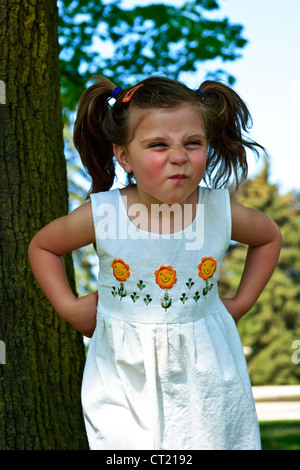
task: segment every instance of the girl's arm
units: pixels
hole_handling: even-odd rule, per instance
[[[86,336],[91,336],[95,327],[96,323],[97,293],[93,293],[83,297],[77,298],[73,293],[69,285],[66,274],[62,256],[67,253],[79,248],[95,242],[95,237],[91,206],[88,202],[68,215],[55,220],[38,232],[32,240],[29,246],[28,253],[33,273],[37,281],[44,293],[59,315],[79,331]]]
[[[234,201],[231,202],[232,220],[232,240],[248,245],[248,250],[244,270],[239,286],[235,295],[232,299],[221,299],[237,323],[239,319],[251,309],[260,295],[273,273],[277,264],[281,247],[281,234],[279,229],[275,222],[263,213],[254,209],[245,207]]]

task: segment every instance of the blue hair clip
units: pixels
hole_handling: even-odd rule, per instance
[[[196,90],[199,94],[204,95],[204,92],[199,88],[200,89]]]
[[[111,95],[112,97],[112,98],[116,99],[119,93],[122,89],[121,87],[116,87],[113,91]]]

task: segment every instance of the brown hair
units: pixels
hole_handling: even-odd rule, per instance
[[[259,149],[266,151],[259,143],[245,139],[241,132],[247,131],[252,123],[251,115],[245,103],[233,89],[221,83],[213,81],[204,81],[200,87],[202,93],[191,89],[182,83],[163,77],[151,77],[135,85],[144,84],[132,96],[130,102],[125,103],[121,100],[132,87],[121,90],[112,106],[109,102],[116,85],[104,77],[96,77],[97,82],[85,91],[80,100],[74,130],[74,144],[80,155],[84,166],[92,178],[91,193],[109,190],[114,182],[115,174],[115,168],[113,158],[113,144],[125,146],[134,138],[134,132],[138,123],[133,123],[131,109],[152,110],[166,107],[170,108],[185,103],[190,103],[199,109],[203,117],[209,146],[206,169],[204,179],[214,189],[231,183],[236,191],[239,186],[247,177],[248,169],[246,154],[246,148],[250,149],[258,154]]]

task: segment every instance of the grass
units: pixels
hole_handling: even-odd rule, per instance
[[[300,450],[300,421],[271,421],[269,422],[260,422],[260,426],[262,446],[262,450]]]

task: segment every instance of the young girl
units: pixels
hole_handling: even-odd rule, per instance
[[[279,256],[281,237],[277,225],[262,213],[230,200],[228,190],[219,188],[230,182],[238,185],[247,175],[246,147],[255,150],[260,146],[243,138],[250,116],[246,105],[231,88],[215,82],[206,80],[196,92],[178,82],[155,76],[123,91],[103,77],[84,92],[80,102],[74,135],[74,142],[92,179],[91,200],[68,215],[52,222],[35,236],[29,247],[30,260],[36,279],[58,313],[85,336],[92,337],[88,352],[82,387],[82,400],[87,433],[91,449],[187,449],[260,449],[260,434],[243,350],[235,324],[253,306],[272,274]],[[95,246],[99,259],[99,291],[77,299],[70,291],[61,256],[66,253],[91,243]],[[219,299],[217,284],[221,263],[231,239],[249,245],[243,276],[234,298]],[[115,177],[113,156],[130,177],[129,185],[122,189],[110,190]],[[200,186],[202,180],[209,182],[214,189]]]

